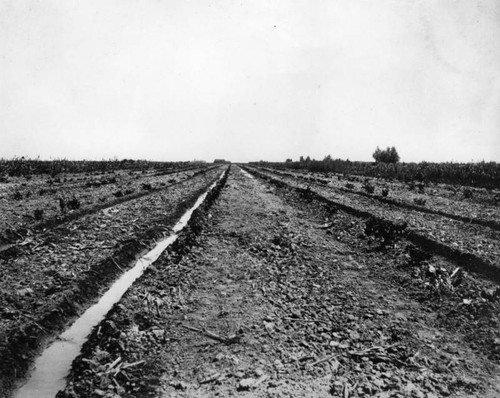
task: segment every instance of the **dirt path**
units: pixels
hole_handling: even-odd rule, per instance
[[[67,389],[60,397],[116,396],[205,397],[219,396],[278,397],[328,396],[351,397],[434,397],[445,396],[495,397],[500,395],[499,368],[484,352],[471,346],[464,332],[445,326],[425,302],[418,302],[395,282],[391,267],[381,268],[379,262],[392,262],[391,254],[381,253],[375,257],[362,252],[348,240],[332,238],[348,229],[345,224],[337,231],[321,228],[327,211],[314,204],[307,205],[288,194],[247,176],[233,166],[228,182],[214,206],[195,217],[187,235],[134,285],[95,332],[74,366]],[[337,214],[337,218],[352,223],[347,215]]]

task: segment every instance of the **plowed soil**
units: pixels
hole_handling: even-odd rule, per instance
[[[23,378],[31,361],[45,341],[66,326],[68,322],[80,314],[125,270],[132,265],[137,256],[154,245],[155,240],[169,234],[170,229],[187,208],[193,204],[201,193],[220,176],[222,169],[218,168],[202,173],[160,190],[92,212],[43,230],[35,230],[7,250],[0,252],[0,348],[0,396],[4,396],[18,380]]]
[[[329,397],[500,397],[499,363],[500,359],[500,294],[495,283],[464,271],[443,258],[420,251],[402,239],[387,245],[365,234],[365,221],[284,187],[278,187],[248,176],[233,166],[226,185],[213,205],[206,205],[196,212],[187,230],[168,253],[164,254],[133,286],[94,332],[73,366],[66,390],[58,397],[302,397],[306,396]]]

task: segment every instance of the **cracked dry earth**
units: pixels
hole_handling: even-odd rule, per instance
[[[312,207],[288,200],[271,186],[249,176],[233,165],[226,185],[217,200],[197,224],[198,234],[189,243],[161,257],[127,293],[93,335],[74,365],[66,390],[59,397],[233,397],[442,397],[500,397],[499,367],[483,353],[471,348],[463,335],[456,331],[436,327],[435,314],[392,283],[382,268],[370,268],[370,257],[365,257],[346,243],[338,242],[320,226],[325,218]]]

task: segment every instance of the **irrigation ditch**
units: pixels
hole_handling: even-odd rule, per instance
[[[72,282],[58,299],[50,302],[50,306],[45,306],[45,311],[36,315],[24,314],[25,321],[11,330],[4,336],[0,345],[0,356],[2,360],[0,364],[0,395],[7,395],[23,380],[30,371],[34,359],[39,356],[42,350],[53,341],[55,336],[62,331],[77,318],[121,275],[127,270],[131,268],[134,263],[156,245],[157,241],[165,238],[165,233],[175,228],[175,224],[198,200],[202,196],[216,183],[213,193],[219,190],[218,186],[224,183],[227,173],[227,169],[223,174],[224,178],[218,182],[211,181],[201,188],[195,191],[175,205],[174,209],[165,217],[155,223],[155,227],[141,232],[133,239],[126,241],[108,257],[97,263],[93,264],[91,268],[85,272],[81,278]]]
[[[115,295],[105,316],[93,324],[65,380],[64,376],[74,356],[54,354],[56,358],[65,359],[64,367],[40,365],[43,357],[54,363],[46,349],[38,359],[39,376],[34,372],[25,390],[18,390],[16,398],[36,396],[66,398],[102,397],[106,398],[211,396],[248,398],[273,396],[362,397],[411,396],[421,398],[448,396],[495,398],[500,391],[499,367],[500,363],[500,288],[494,278],[484,278],[485,273],[469,272],[456,261],[423,244],[411,241],[406,224],[373,216],[369,209],[334,201],[313,190],[231,166],[187,220],[189,211],[170,223],[168,236],[162,235],[168,248],[161,256],[142,250],[139,260],[136,252],[125,273],[143,268],[127,291]],[[69,327],[49,348],[74,344]],[[71,319],[83,320],[83,309],[76,309]],[[110,281],[90,302],[111,286],[119,285]],[[114,266],[126,268],[119,260]],[[77,320],[73,327],[81,331]]]
[[[257,397],[279,396],[360,397],[413,396],[417,397],[466,396],[496,397],[500,387],[497,375],[500,351],[496,346],[499,302],[494,298],[483,300],[482,294],[493,282],[480,281],[464,271],[453,274],[454,286],[446,284],[456,265],[438,256],[427,256],[403,238],[381,246],[381,238],[366,234],[363,220],[301,191],[249,176],[232,169],[228,182],[213,207],[193,218],[192,233],[187,232],[158,263],[143,274],[92,334],[73,366],[66,388],[57,397],[113,397],[184,396]]]

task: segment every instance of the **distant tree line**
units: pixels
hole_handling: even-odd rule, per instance
[[[500,187],[500,164],[493,162],[465,163],[432,163],[428,162],[414,163],[384,162],[385,161],[365,162],[335,159],[328,155],[322,160],[317,160],[301,156],[298,162],[288,158],[285,162],[254,162],[255,165],[285,169],[307,170],[315,172],[350,174],[364,176],[398,180],[406,182],[414,181],[466,185],[491,189]],[[379,154],[376,149],[374,156]]]
[[[123,169],[136,170],[159,169],[182,168],[193,165],[204,164],[202,161],[165,162],[127,159],[119,160],[115,159],[109,160],[92,161],[84,160],[76,161],[63,159],[51,160],[30,159],[23,157],[16,157],[12,159],[0,159],[0,176],[26,176],[38,174],[48,174],[54,176],[61,173],[104,172],[108,172]]]

